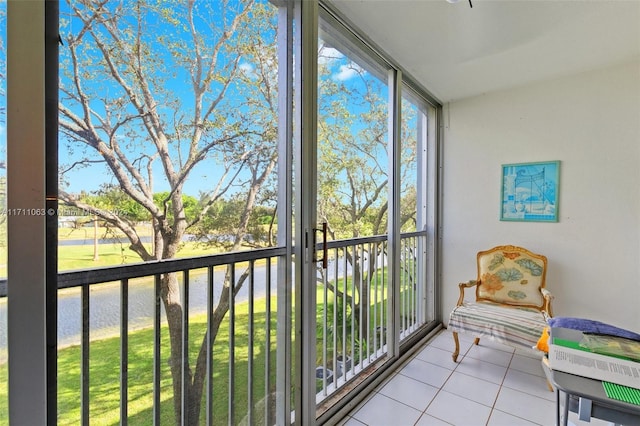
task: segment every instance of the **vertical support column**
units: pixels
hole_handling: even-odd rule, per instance
[[[432,259],[429,265],[431,272],[428,276],[428,286],[433,295],[433,302],[428,305],[433,308],[433,316],[429,319],[442,319],[441,295],[442,285],[441,275],[442,229],[442,197],[443,151],[442,147],[444,135],[443,127],[442,106],[429,108],[428,150],[432,153],[429,155],[430,173],[428,179],[432,180],[428,187],[430,192],[428,199],[433,202],[428,210],[429,225],[432,229],[429,236],[430,240],[429,251]]]
[[[7,146],[8,268],[8,352],[9,374],[9,417],[11,424],[47,425],[46,288],[46,237],[45,139],[45,1],[35,1],[9,1],[7,7]]]
[[[316,226],[316,196],[317,190],[316,173],[317,151],[317,63],[318,37],[318,1],[297,1],[295,5],[296,38],[296,63],[294,67],[296,84],[294,154],[295,174],[295,248],[294,252],[295,264],[295,330],[296,366],[295,370],[296,382],[296,424],[313,425],[316,419],[315,381],[316,343],[316,272],[313,260],[313,230]]]
[[[432,193],[429,189],[428,185],[429,181],[427,177],[432,166],[427,162],[428,157],[427,153],[428,121],[426,110],[427,106],[417,104],[417,142],[416,147],[417,169],[417,177],[416,214],[417,225],[416,229],[420,231],[427,231],[429,224],[427,212],[427,206],[429,197]],[[427,253],[434,253],[428,250],[428,248],[430,238],[428,234],[426,238],[418,237],[415,258],[417,269],[417,273],[416,300],[418,308],[418,323],[422,324],[428,320],[433,319],[433,309],[429,309],[432,304],[428,301],[433,301],[433,293],[429,287],[428,271],[433,271],[432,266],[428,263],[432,261],[432,256],[427,256]]]
[[[278,167],[277,171],[278,181],[278,224],[277,245],[286,248],[286,256],[277,259],[277,321],[276,340],[277,344],[276,361],[276,424],[286,426],[291,425],[291,414],[292,364],[292,336],[293,306],[291,281],[293,256],[292,215],[293,202],[292,198],[293,176],[292,158],[293,124],[293,3],[289,1],[276,2],[278,6],[278,31],[277,35],[278,51]]]
[[[388,75],[389,96],[388,141],[388,153],[389,161],[388,174],[389,178],[388,187],[388,251],[387,255],[388,269],[388,325],[387,332],[388,352],[390,357],[395,357],[399,355],[400,320],[400,253],[401,249],[400,214],[400,204],[401,184],[400,180],[401,156],[400,144],[401,134],[401,90],[402,78],[400,70],[390,69]]]
[[[45,159],[46,217],[45,221],[46,231],[46,294],[46,352],[47,386],[47,425],[57,425],[57,376],[58,300],[57,296],[58,292],[57,280],[58,272],[58,162],[58,127],[59,93],[59,3],[55,1],[45,1],[45,148]]]

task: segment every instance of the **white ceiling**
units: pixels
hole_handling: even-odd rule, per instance
[[[472,0],[473,7],[465,0],[452,4],[444,0],[330,0],[333,7],[358,28],[375,44],[442,102],[446,102],[530,83],[629,62],[640,59],[640,0]]]

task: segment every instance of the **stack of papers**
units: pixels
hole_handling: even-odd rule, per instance
[[[563,328],[552,327],[548,358],[550,367],[556,370],[626,386],[636,389],[640,389],[640,362],[636,361],[638,357],[636,352],[627,353],[629,348],[609,344],[599,345],[599,349],[608,354],[592,352],[581,344],[585,336],[581,331]],[[621,351],[630,356],[622,358],[617,354]]]
[[[585,333],[579,343],[580,346],[592,352],[636,361],[640,361],[640,342],[632,340],[614,336],[587,334]]]

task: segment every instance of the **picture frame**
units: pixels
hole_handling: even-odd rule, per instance
[[[544,162],[534,162],[502,165],[502,182],[500,216],[500,221],[551,222],[558,222],[559,181],[560,161],[548,161]]]

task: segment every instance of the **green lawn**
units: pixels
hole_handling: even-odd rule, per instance
[[[91,342],[90,365],[90,412],[91,424],[110,425],[119,424],[120,344],[119,336]],[[133,425],[152,425],[153,412],[153,329],[145,329],[129,333],[128,370],[128,422]],[[81,387],[80,364],[81,354],[79,345],[58,350],[58,425],[78,425],[81,417],[80,396]],[[251,382],[253,386],[255,404],[265,397],[265,354],[271,350],[271,393],[275,384],[276,319],[273,311],[271,320],[272,336],[269,346],[265,339],[265,312],[266,298],[254,303],[253,368]],[[236,423],[246,416],[248,403],[248,326],[249,320],[248,303],[241,303],[236,306],[235,344],[234,404],[236,415]],[[229,345],[229,322],[224,322],[214,344],[213,380],[215,394],[213,400],[214,424],[228,425]],[[161,415],[163,424],[174,424],[171,379],[168,362],[169,344],[167,328],[163,326],[161,332]],[[206,329],[206,316],[201,315],[190,318],[190,362],[194,362]],[[0,366],[0,413],[7,413],[7,365]],[[6,417],[0,414],[0,425],[8,424]],[[272,302],[272,310],[276,305],[275,297]]]
[[[92,424],[119,424],[120,337],[91,341],[90,366],[90,416]],[[145,329],[129,332],[128,401],[129,424],[152,425],[153,385],[153,329]],[[58,424],[63,425],[75,425],[79,423],[81,414],[80,399],[81,385],[80,366],[81,354],[79,345],[58,350]],[[63,246],[58,247],[59,267],[60,271],[136,263],[142,260],[128,248],[128,243],[99,244],[99,259],[94,261],[94,244]],[[236,422],[240,421],[247,413],[248,397],[248,343],[249,304],[245,302],[236,305],[235,345],[234,406]],[[265,353],[272,350],[270,374],[275,375],[275,347],[276,313],[272,312],[272,339],[269,349],[265,341],[266,299],[255,301],[254,310],[253,363],[252,380],[255,404],[265,397]],[[229,353],[229,327],[228,319],[219,330],[214,347],[214,408],[214,424],[228,425]],[[161,333],[161,406],[162,424],[173,424],[173,397],[169,364],[169,338],[167,328],[164,324]],[[190,362],[194,363],[206,330],[206,315],[193,316],[190,321]],[[0,425],[7,425],[7,397],[8,387],[7,364],[0,364]],[[184,242],[177,257],[182,258],[215,254],[214,250],[192,242]],[[60,240],[91,238],[93,230],[60,230]],[[6,247],[0,248],[0,276],[6,276]],[[275,311],[276,302],[275,297],[271,308]],[[271,377],[272,386],[275,386],[275,377]]]
[[[93,228],[70,229],[62,228],[59,231],[59,241],[65,241],[89,238],[89,243],[80,245],[58,245],[58,270],[63,271],[92,268],[126,264],[138,263],[142,261],[138,255],[129,249],[129,245],[125,237],[120,234],[121,243],[98,244],[98,259],[94,261],[94,246],[91,242],[93,237]],[[201,256],[215,254],[218,250],[193,242],[186,242],[181,245],[177,257],[181,258]],[[6,261],[7,257],[6,247],[1,246],[0,251],[0,277],[7,277]],[[100,237],[105,236],[105,230],[101,228],[98,233]],[[143,230],[141,236],[148,235]],[[106,237],[113,237],[111,234]]]
[[[67,246],[63,245],[58,247],[58,265],[60,271],[110,266],[124,264],[138,263],[142,262],[139,256],[128,248],[128,244],[111,243],[113,244],[99,244],[99,256],[98,260],[94,260],[94,249],[92,244]],[[194,257],[215,254],[215,250],[211,248],[206,248],[200,244],[193,242],[184,242],[178,253],[178,258]]]
[[[90,364],[90,412],[91,424],[102,425],[114,425],[119,423],[120,373],[120,337],[91,341]],[[128,371],[128,420],[130,425],[152,425],[153,412],[153,329],[144,329],[129,332]],[[262,411],[264,406],[260,402],[268,392],[273,392],[275,384],[276,347],[275,334],[277,323],[275,310],[277,299],[273,297],[271,303],[271,341],[268,346],[265,339],[266,315],[266,298],[254,302],[253,369],[251,374],[256,410]],[[78,425],[81,417],[80,397],[81,393],[80,359],[81,354],[79,345],[58,350],[58,425]],[[235,343],[234,407],[236,424],[247,414],[249,374],[248,363],[248,345],[249,303],[245,302],[236,304]],[[215,425],[228,425],[229,353],[229,324],[227,318],[219,330],[214,346],[213,379],[214,387],[213,408]],[[167,326],[163,325],[161,331],[161,415],[163,424],[174,424],[173,413],[172,385],[168,362],[169,344]],[[206,329],[206,315],[191,316],[190,325],[190,362],[194,362]],[[0,425],[7,425],[7,363],[0,365]],[[265,389],[266,372],[265,357],[267,350],[271,351],[270,367],[271,383],[270,389]],[[326,308],[320,303],[323,287],[318,287],[318,319]],[[331,296],[326,311],[333,311],[333,300]],[[204,414],[205,405],[203,401],[202,409]]]
[[[249,306],[247,302],[236,304],[234,399],[236,423],[246,415],[248,402],[248,345],[251,340],[254,346],[252,378],[255,404],[264,399],[266,392],[274,392],[276,351],[275,332],[277,326],[275,309],[276,301],[275,296],[271,302],[272,315],[271,319],[272,339],[268,346],[265,341],[266,299],[256,300],[254,307],[254,320],[255,332],[252,340],[248,337]],[[91,341],[90,366],[90,416],[92,424],[110,425],[119,423],[120,337]],[[152,425],[153,389],[153,329],[144,329],[129,332],[128,373],[128,409],[129,425]],[[80,365],[80,346],[73,346],[58,350],[58,424],[63,425],[77,425],[80,420],[80,396],[81,388]],[[229,324],[227,319],[220,328],[214,347],[214,409],[214,424],[228,424],[229,354]],[[61,246],[59,252],[61,270],[139,262],[134,256],[122,257],[120,246],[115,244],[102,244],[99,262],[93,262],[93,246]],[[163,325],[161,332],[161,412],[163,424],[174,424],[171,377],[168,363],[169,343],[167,327]],[[190,325],[190,362],[195,363],[195,358],[206,331],[206,315],[191,316]],[[0,425],[7,425],[7,363],[0,365]],[[385,302],[386,295],[381,285],[376,298],[370,294],[370,313],[376,305],[380,321],[386,322]],[[318,344],[322,342],[321,320],[325,307],[323,303],[323,287],[318,285]],[[210,254],[193,243],[186,243],[180,253],[180,257]],[[271,350],[271,389],[265,389],[265,353]],[[343,282],[339,283],[339,289],[351,294],[351,279],[347,278],[346,289]],[[330,291],[326,307],[328,313],[333,312],[334,298]],[[347,351],[350,352],[351,330],[347,325]],[[322,363],[322,348],[318,346],[318,362]],[[376,278],[380,284],[383,280],[380,272]],[[375,333],[372,320],[370,333]],[[331,347],[333,337],[328,335]],[[201,406],[204,414],[205,404]],[[368,352],[365,343],[364,352]]]

